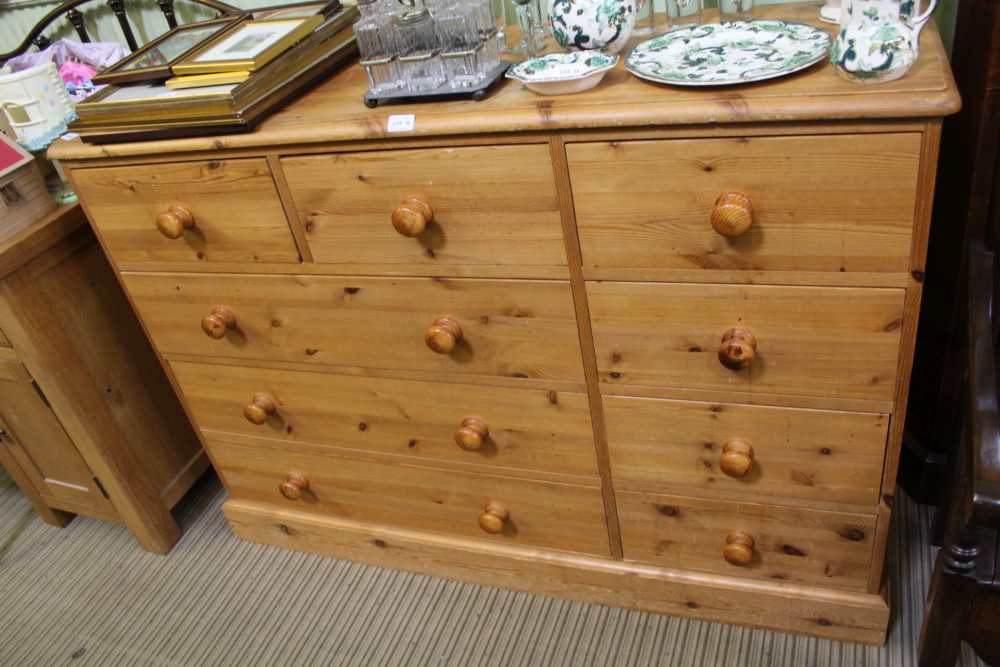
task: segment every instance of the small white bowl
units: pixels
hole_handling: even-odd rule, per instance
[[[545,95],[558,95],[582,92],[595,87],[609,70],[613,69],[620,59],[617,54],[609,55],[596,50],[588,50],[565,53],[548,54],[519,63],[508,70],[506,77],[520,81],[533,92]]]

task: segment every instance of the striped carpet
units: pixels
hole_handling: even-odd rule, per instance
[[[888,645],[881,649],[647,614],[464,584],[257,545],[234,539],[220,511],[225,492],[211,474],[196,486],[175,512],[185,531],[181,541],[167,559],[140,551],[124,528],[80,518],[61,531],[39,521],[8,476],[0,468],[0,666],[162,665],[166,666],[273,665],[594,666],[668,665],[821,667],[826,666],[915,666],[915,647],[932,560],[928,545],[928,510],[902,498],[898,505],[890,557],[896,614]],[[966,646],[960,665],[981,665]]]

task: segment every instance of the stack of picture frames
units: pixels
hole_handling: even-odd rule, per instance
[[[108,85],[75,107],[78,119],[68,128],[89,143],[107,143],[248,131],[269,115],[355,57],[358,52],[351,25],[359,18],[356,6],[342,6],[337,0],[270,7],[179,26],[150,42],[94,78],[95,83]]]

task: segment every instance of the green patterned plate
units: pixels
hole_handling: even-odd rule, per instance
[[[786,75],[806,68],[824,59],[828,55],[831,39],[826,31],[804,24],[775,20],[761,20],[748,22],[733,22],[677,27],[660,36],[637,45],[627,57],[626,68],[638,77],[656,82],[685,86],[729,85],[759,81]]]

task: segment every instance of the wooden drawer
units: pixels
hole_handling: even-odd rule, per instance
[[[830,503],[875,506],[878,502],[888,422],[888,415],[622,397],[603,398],[613,474],[617,487],[657,492],[678,492],[680,487],[688,487],[685,493],[752,501],[776,497],[793,498]]]
[[[904,289],[831,288],[592,282],[587,284],[600,379],[604,383],[737,391],[749,394],[783,394],[891,401],[894,397],[903,309]],[[746,368],[731,370],[719,361],[723,336],[734,330],[750,332],[756,342],[756,356]]]
[[[125,281],[155,343],[162,352],[398,370],[445,372],[450,377],[485,375],[583,381],[581,353],[569,283],[457,279],[343,277],[290,275],[168,274],[126,272]],[[434,353],[425,342],[425,333],[440,316],[451,316],[459,326],[462,336],[450,354]],[[231,310],[236,323],[220,340],[207,336],[199,324],[220,304]]]
[[[281,162],[315,261],[337,264],[337,272],[384,272],[393,270],[432,274],[438,269],[460,266],[493,267],[510,276],[535,277],[541,271],[557,277],[569,275],[548,144],[532,145],[421,149],[352,153],[284,158]],[[423,232],[409,238],[396,231],[391,220],[394,210],[410,196],[418,196],[431,207],[432,219]],[[482,275],[471,268],[469,274]]]
[[[74,185],[86,208],[89,217],[115,261],[121,263],[154,262],[299,262],[299,256],[266,161],[260,158],[220,160],[73,170]],[[192,213],[194,226],[177,238],[168,238],[157,228],[157,217],[173,206],[179,206]]]
[[[673,568],[697,570],[722,574],[859,590],[866,588],[873,542],[874,518],[867,515],[820,511],[745,503],[735,503],[670,496],[619,492],[617,496],[625,559],[651,563]],[[753,547],[728,554],[746,559],[742,565],[733,564],[726,559],[729,540],[738,541],[738,532],[750,537]]]
[[[207,444],[233,498],[266,502],[278,506],[374,523],[451,535],[487,539],[511,545],[542,547],[609,556],[609,545],[600,488],[594,487],[531,481],[404,465],[385,464],[372,460],[345,457],[329,449],[285,444],[274,447],[250,446],[233,436],[214,436]],[[489,534],[478,525],[489,501],[508,511],[508,520],[496,526],[501,532]],[[297,485],[298,494],[279,489],[290,474],[305,476],[307,488]]]
[[[567,150],[585,272],[616,269],[629,271],[621,276],[640,279],[663,277],[668,270],[723,270],[904,273],[908,272],[921,140],[918,133],[901,134],[780,137],[605,142],[567,145]],[[710,219],[718,197],[730,191],[749,195],[753,214],[750,229],[733,238],[715,232]]]
[[[405,457],[424,462],[444,461],[509,470],[528,470],[584,476],[599,484],[587,395],[540,389],[518,389],[217,365],[175,361],[170,364],[200,428],[279,440],[291,443],[304,442],[337,446]],[[479,417],[486,426],[486,436],[480,440],[476,437],[484,432],[472,423],[461,433],[465,449],[457,444],[456,436],[467,417]],[[272,400],[276,410],[268,415]]]

